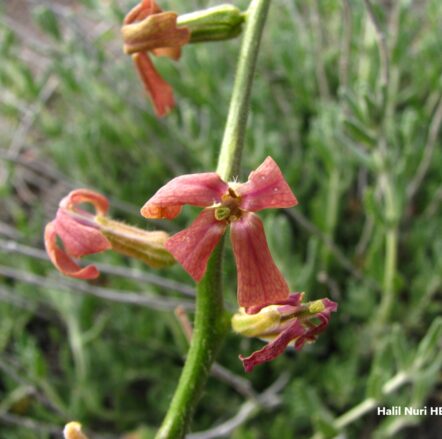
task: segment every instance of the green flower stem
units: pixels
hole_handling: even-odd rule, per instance
[[[223,239],[210,258],[205,276],[197,288],[196,311],[193,334],[187,359],[167,414],[157,434],[156,439],[179,439],[184,437],[189,428],[192,416],[206,382],[210,369],[230,324],[223,309],[222,278],[221,273],[223,246]],[[269,6],[271,0],[252,0],[248,10],[243,39],[228,116],[217,168],[217,172],[224,180],[228,180],[239,173],[241,156],[250,102],[250,95],[261,37]]]
[[[217,172],[224,180],[228,180],[239,174],[240,168],[241,155],[245,137],[245,133],[250,103],[251,88],[255,71],[256,62],[262,34],[271,0],[253,0],[248,8],[245,28],[233,90],[232,96],[217,168]]]
[[[157,434],[156,439],[170,439],[183,438],[187,432],[195,408],[205,384],[211,367],[228,327],[229,322],[225,315],[223,307],[222,282],[222,263],[223,243],[221,242],[216,248],[209,261],[206,274],[203,279],[198,285],[194,329],[189,351],[178,385],[167,414],[160,429]]]

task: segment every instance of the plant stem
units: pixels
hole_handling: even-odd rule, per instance
[[[379,399],[371,398],[367,398],[337,418],[333,422],[333,427],[340,431],[357,420],[364,416],[378,406],[379,403],[382,402],[383,398],[394,392],[401,387],[410,381],[410,377],[408,373],[404,371],[400,371],[382,386],[382,394]],[[311,439],[322,439],[323,435],[320,433],[316,433]]]
[[[185,436],[189,428],[192,416],[206,382],[210,370],[228,327],[228,320],[223,308],[222,279],[222,269],[223,239],[211,256],[204,279],[197,286],[196,311],[193,334],[188,355],[176,390],[166,416],[157,434],[156,439],[179,439]],[[249,6],[242,44],[225,131],[218,162],[217,172],[224,180],[228,180],[239,173],[242,148],[243,148],[248,112],[250,104],[250,96],[260,41],[269,6],[271,0],[253,0]]]
[[[376,331],[380,331],[382,327],[389,319],[394,300],[395,292],[394,279],[396,274],[397,266],[398,226],[398,215],[396,199],[395,187],[393,183],[394,174],[389,166],[387,142],[388,142],[388,129],[392,124],[392,111],[387,110],[393,105],[391,89],[390,58],[386,36],[381,26],[376,17],[371,0],[364,0],[368,17],[374,29],[377,40],[380,61],[379,84],[381,97],[380,101],[381,119],[378,135],[378,139],[377,152],[381,168],[379,173],[378,182],[384,198],[385,214],[388,224],[385,239],[385,253],[384,266],[383,293],[377,317],[374,321],[375,325]]]
[[[327,198],[326,217],[326,221],[324,233],[329,241],[334,241],[334,236],[338,214],[340,189],[339,190],[340,182],[340,172],[337,165],[331,172],[329,177]],[[328,269],[330,257],[330,249],[327,245],[323,245],[321,253],[322,262],[321,265],[321,271],[328,272]]]
[[[206,273],[202,281],[198,284],[196,304],[196,310],[192,340],[186,361],[176,390],[167,414],[157,435],[156,439],[168,439],[183,438],[187,431],[197,402],[205,384],[210,369],[227,329],[227,323],[223,309],[222,278],[221,274],[223,246],[221,242],[216,248],[209,261]]]
[[[239,174],[242,149],[244,143],[247,120],[250,104],[251,89],[262,33],[265,23],[270,3],[270,0],[253,0],[250,5],[247,12],[246,24],[242,43],[228,116],[217,167],[217,172],[224,180],[228,180]]]
[[[395,192],[391,179],[388,168],[386,147],[383,141],[383,134],[381,131],[381,139],[379,145],[379,152],[382,163],[381,162],[382,169],[379,176],[379,184],[383,192],[385,208],[385,215],[387,222],[387,229],[385,237],[385,253],[384,264],[383,293],[378,311],[377,319],[374,319],[376,331],[380,331],[382,327],[389,319],[392,307],[394,303],[395,289],[394,280],[396,275],[397,265],[398,229],[398,216]]]

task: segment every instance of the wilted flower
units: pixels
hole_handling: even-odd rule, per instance
[[[231,223],[231,239],[236,261],[238,276],[238,301],[241,306],[265,305],[280,300],[286,299],[289,293],[287,283],[276,266],[270,254],[261,220],[253,213],[268,208],[286,208],[296,205],[297,201],[277,165],[270,156],[259,167],[250,174],[247,182],[242,184],[235,182],[225,183],[215,172],[184,175],[175,178],[158,190],[156,194],[148,200],[141,210],[141,214],[147,218],[163,218],[172,219],[178,215],[183,205],[188,204],[205,208],[190,227],[174,235],[166,241],[165,246],[195,280],[199,281],[205,273],[209,257],[227,228]]]
[[[336,303],[326,298],[302,304],[304,293],[292,293],[287,300],[278,301],[270,306],[242,308],[232,318],[232,327],[234,331],[247,337],[257,337],[269,342],[266,346],[247,357],[240,356],[246,371],[251,372],[256,365],[273,360],[284,352],[291,342],[296,350],[301,350],[305,343],[314,342],[319,334],[325,330],[328,325],[331,312],[336,311],[337,307]]]
[[[91,265],[81,268],[73,259],[111,249],[128,256],[134,257],[142,260],[150,266],[159,267],[170,265],[174,263],[174,259],[164,247],[164,243],[170,235],[162,231],[145,231],[113,220],[105,216],[109,205],[107,198],[100,194],[86,189],[78,189],[69,193],[59,204],[55,219],[46,226],[44,239],[47,252],[54,265],[65,275],[83,279],[92,279],[100,276],[96,266]],[[83,203],[91,204],[95,210],[94,214],[87,212],[78,206]],[[62,242],[64,250],[57,246],[57,235]]]
[[[143,0],[126,15],[122,29],[122,33],[124,41],[124,49],[126,53],[131,55],[144,86],[152,101],[157,116],[165,116],[175,105],[172,88],[158,73],[149,57],[148,51],[157,56],[164,56],[176,60],[180,59],[181,47],[189,41],[190,33],[187,28],[178,28],[176,23],[178,15],[174,12],[163,12],[154,0]]]

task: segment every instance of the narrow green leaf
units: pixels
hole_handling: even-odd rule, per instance
[[[354,140],[366,145],[372,148],[376,143],[376,139],[372,133],[364,126],[355,120],[349,119],[344,120],[344,125],[347,135]]]
[[[33,13],[36,20],[41,29],[56,40],[58,41],[61,40],[62,36],[59,25],[58,20],[53,10],[45,6],[39,6],[34,9]]]

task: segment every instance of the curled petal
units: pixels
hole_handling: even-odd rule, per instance
[[[65,249],[68,254],[74,257],[79,257],[104,251],[111,248],[111,244],[101,232],[100,230],[91,224],[83,224],[80,219],[75,219],[68,214],[63,209],[59,209],[56,215],[56,219],[53,223],[56,232],[62,241]]]
[[[252,213],[245,213],[239,220],[232,223],[231,228],[231,239],[236,261],[238,276],[238,301],[240,306],[247,307],[266,305],[287,299],[289,295],[289,289],[285,280],[273,261],[266,239],[262,223],[260,219]]]
[[[251,172],[247,182],[235,188],[236,192],[242,197],[241,206],[244,210],[253,212],[268,208],[286,208],[294,206],[298,203],[296,198],[288,185],[277,164],[271,157],[267,157],[263,163],[254,171]]]
[[[141,214],[147,218],[163,218],[172,219],[178,215],[182,206],[186,204],[202,207],[206,207],[220,201],[222,196],[228,189],[227,184],[215,173],[201,173],[199,174],[190,174],[177,177],[173,179],[155,193],[145,204],[141,210]]]
[[[139,75],[150,98],[154,107],[157,116],[162,117],[168,114],[175,106],[175,102],[172,88],[160,75],[155,68],[152,62],[146,53],[142,52],[132,56]]]
[[[246,357],[240,356],[240,358],[243,363],[246,372],[251,372],[255,366],[274,359],[283,353],[290,342],[299,337],[304,333],[304,329],[300,321],[296,320],[289,327],[279,334],[276,338],[261,349]]]
[[[195,220],[190,227],[174,235],[165,243],[165,247],[183,267],[195,281],[200,281],[206,270],[208,259],[225,231],[227,224],[225,221],[219,221],[215,219],[214,213],[213,209],[204,209]]]
[[[89,203],[93,205],[95,209],[97,214],[101,215],[105,215],[108,210],[109,206],[109,202],[107,198],[99,193],[91,190],[85,189],[77,189],[70,192],[67,196],[63,198],[59,204],[61,208],[71,209],[75,209],[78,204],[85,203]]]
[[[93,279],[98,277],[99,273],[97,269],[94,265],[89,265],[83,268],[76,264],[67,254],[57,247],[56,240],[56,233],[54,223],[54,221],[46,225],[44,237],[46,250],[52,263],[56,266],[59,271],[68,276],[81,279]]]
[[[295,343],[295,349],[300,351],[306,342],[311,342],[315,341],[318,335],[324,331],[327,327],[329,323],[330,317],[331,312],[335,312],[337,309],[337,303],[336,303],[326,298],[322,300],[323,305],[324,303],[325,308],[322,312],[318,313],[316,317],[319,319],[319,323],[315,324],[311,322],[310,326],[301,337],[298,338]]]
[[[176,12],[164,12],[151,15],[141,21],[131,24],[126,24],[121,29],[125,45],[124,49],[127,54],[131,54],[143,51],[149,51],[157,48],[170,47],[179,47],[188,43],[190,36],[190,32],[185,28],[178,28],[176,24],[177,16]]]
[[[130,24],[143,19],[153,14],[158,13],[163,11],[159,7],[154,0],[142,0],[139,4],[132,8],[126,16],[124,20],[124,24]]]
[[[272,305],[285,306],[287,306],[291,308],[299,306],[301,304],[304,294],[305,293],[294,292],[286,299],[280,300],[275,303],[272,303]],[[248,314],[255,314],[261,311],[266,305],[264,304],[262,305],[249,307],[244,311]],[[326,300],[328,299],[323,299]]]

